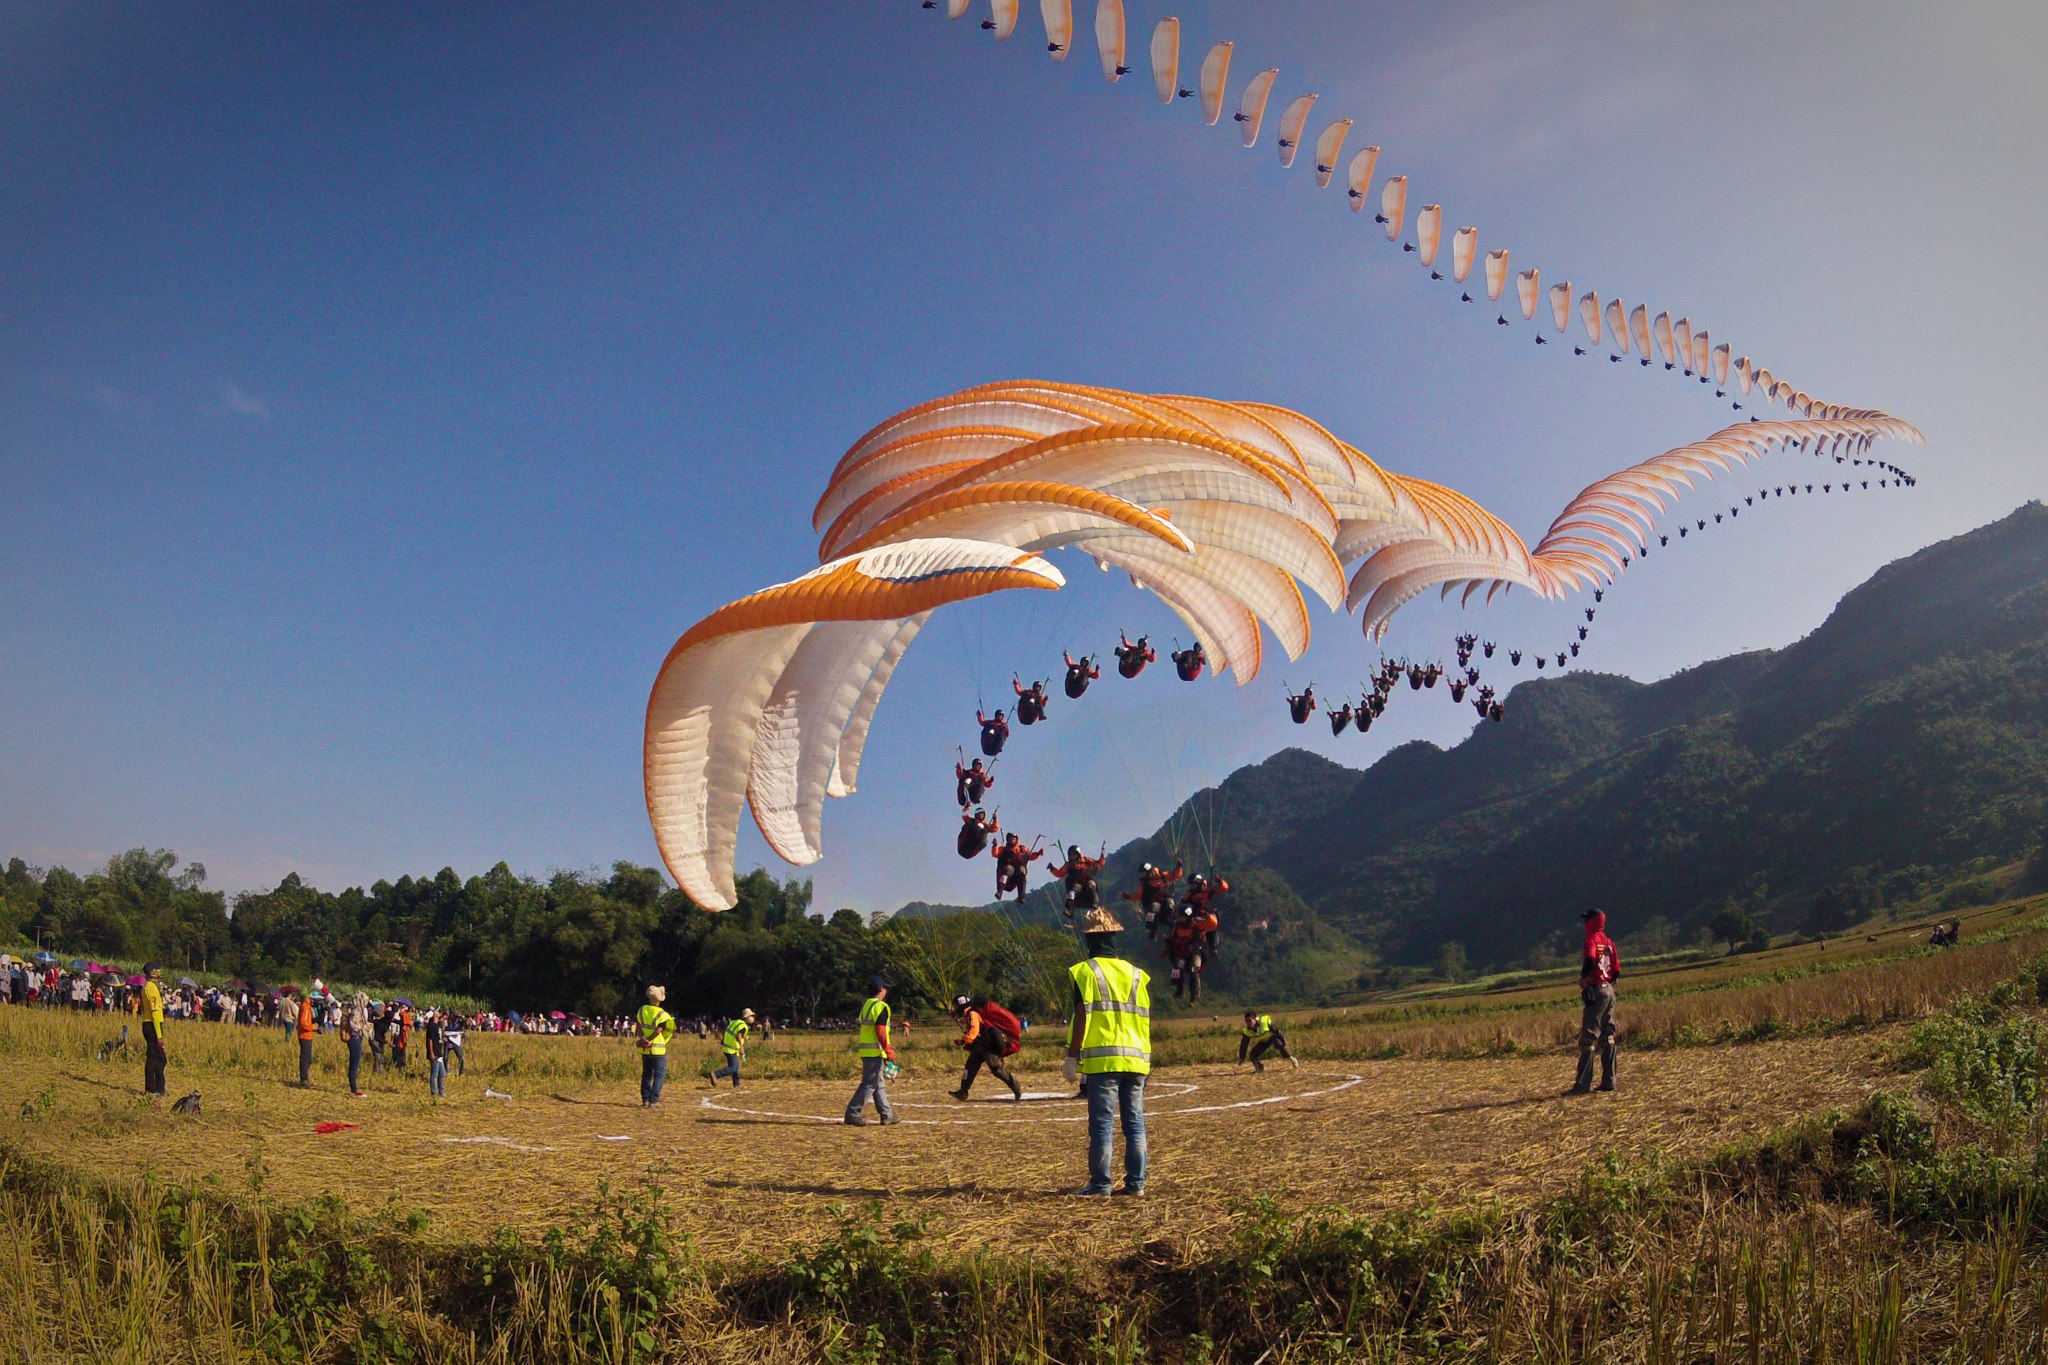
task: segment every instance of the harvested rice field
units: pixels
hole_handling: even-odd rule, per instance
[[[1085,1114],[1049,1063],[1023,1074],[1024,1102],[983,1078],[965,1105],[946,1095],[958,1075],[927,1062],[892,1086],[901,1124],[851,1129],[839,1121],[856,1069],[843,1080],[769,1079],[713,1090],[691,1074],[673,1080],[659,1109],[643,1110],[628,1083],[511,1091],[512,1099],[485,1098],[485,1064],[450,1082],[449,1100],[433,1105],[417,1072],[408,1084],[382,1075],[368,1099],[353,1101],[335,1085],[303,1092],[284,1078],[296,1060],[290,1041],[267,1033],[249,1042],[275,1050],[276,1079],[180,1068],[174,1032],[171,1093],[202,1092],[197,1118],[150,1106],[136,1093],[137,1066],[12,1053],[0,1075],[0,1110],[25,1150],[116,1178],[146,1171],[298,1199],[330,1192],[365,1210],[388,1204],[429,1211],[431,1235],[469,1239],[503,1225],[537,1234],[594,1204],[601,1181],[616,1188],[650,1178],[662,1187],[678,1221],[708,1251],[774,1253],[817,1235],[831,1207],[877,1199],[927,1220],[935,1240],[970,1245],[998,1225],[1012,1241],[1064,1237],[1113,1254],[1153,1234],[1184,1234],[1221,1219],[1236,1200],[1263,1191],[1291,1206],[1338,1204],[1354,1211],[1481,1201],[1560,1189],[1602,1154],[1697,1154],[1772,1130],[1792,1115],[1853,1104],[1885,1080],[1888,1031],[1877,1030],[1749,1045],[1666,1050],[1627,1057],[1618,1094],[1565,1099],[1569,1058],[1523,1056],[1465,1061],[1414,1059],[1270,1066],[1263,1074],[1214,1063],[1161,1068],[1148,1087],[1151,1174],[1143,1206],[1065,1198],[1085,1177]],[[530,1044],[516,1039],[473,1041],[473,1057]],[[624,1043],[577,1040],[550,1044],[618,1052]],[[357,1127],[316,1133],[331,1121]]]
[[[1151,1166],[1144,1200],[1070,1198],[1085,1176],[1085,1110],[1060,1081],[1058,1021],[1040,1021],[1021,1057],[1022,1101],[984,1077],[962,1104],[951,1029],[920,1020],[898,1038],[897,1125],[843,1125],[858,1066],[844,1034],[785,1032],[758,1041],[741,1088],[708,1086],[713,1044],[679,1039],[661,1107],[639,1106],[635,1051],[620,1040],[474,1035],[445,1101],[430,1100],[423,1075],[368,1074],[365,1099],[347,1096],[340,1043],[318,1041],[312,1088],[296,1086],[296,1044],[281,1030],[175,1023],[170,1032],[170,1095],[200,1093],[200,1113],[182,1115],[142,1097],[137,1049],[98,1058],[119,1023],[67,1011],[0,1008],[0,1200],[27,1231],[12,1260],[0,1256],[0,1335],[36,1358],[206,1361],[343,1360],[1039,1361],[1300,1362],[1363,1359],[2037,1359],[2048,1342],[2048,1296],[2024,1174],[2048,1120],[1989,1107],[1984,1057],[2030,1058],[2048,1039],[2048,903],[2033,899],[1969,915],[1962,947],[1932,950],[1916,928],[1641,970],[1624,978],[1620,1091],[1568,1098],[1575,1003],[1555,979],[1480,983],[1280,1017],[1303,1064],[1240,1069],[1229,1016],[1162,1005],[1147,1103]],[[1903,1300],[1903,1282],[1955,1288]]]

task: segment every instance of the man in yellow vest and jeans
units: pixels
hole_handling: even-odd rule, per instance
[[[721,1077],[730,1076],[733,1088],[739,1088],[741,1063],[746,1047],[747,1036],[756,1017],[751,1008],[744,1008],[739,1015],[730,1019],[724,1027],[722,1036],[723,1066],[710,1075],[710,1083],[714,1089]]]
[[[858,1051],[862,1061],[862,1080],[845,1110],[844,1121],[849,1126],[865,1126],[864,1108],[871,1096],[883,1126],[900,1122],[889,1102],[886,1091],[884,1065],[894,1060],[895,1053],[889,1037],[890,1009],[885,1001],[891,984],[878,974],[869,981],[871,996],[864,1002],[859,1015]]]
[[[1070,968],[1074,989],[1074,1011],[1063,1072],[1068,1081],[1083,1077],[1089,1105],[1090,1183],[1075,1193],[1103,1197],[1112,1193],[1112,1135],[1119,1116],[1124,1138],[1124,1195],[1143,1195],[1147,1158],[1143,1100],[1144,1081],[1150,1070],[1149,974],[1115,955],[1114,935],[1123,927],[1105,908],[1089,909],[1080,925],[1089,958]]]
[[[675,1020],[662,1006],[665,999],[665,988],[651,984],[646,991],[646,1002],[636,1015],[637,1043],[642,1059],[641,1102],[644,1108],[658,1105],[665,1081],[667,1046],[675,1031]]]

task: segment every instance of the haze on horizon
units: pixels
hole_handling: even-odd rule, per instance
[[[299,873],[327,888],[431,872],[655,862],[638,775],[645,693],[670,642],[712,607],[811,566],[810,507],[839,453],[884,415],[968,384],[1018,376],[1268,401],[1303,410],[1389,467],[1463,490],[1533,537],[1583,484],[1732,417],[1688,387],[1542,348],[1452,302],[1309,173],[1152,99],[1144,68],[1106,87],[1078,4],[1075,55],[1050,65],[1030,11],[1008,44],[907,1],[834,7],[784,0],[754,6],[325,11],[224,4],[120,13],[0,4],[0,241],[0,504],[0,854],[85,869],[132,845],[173,847],[232,891]],[[1349,4],[1180,3],[1185,50],[1234,37],[1241,72],[1278,65],[1275,103],[1313,89],[1426,198],[1546,273],[1690,313],[1831,399],[1882,407],[1925,429],[1929,445],[1883,452],[1922,478],[1911,493],[1786,504],[1646,564],[1609,598],[1583,666],[1650,679],[1725,653],[1795,640],[1878,566],[2048,493],[2029,402],[2048,281],[2026,227],[2043,220],[2048,15],[2020,3],[1647,6],[1454,4],[1370,15]],[[858,796],[827,809],[825,862],[795,874],[748,832],[741,863],[816,879],[821,908],[987,898],[988,866],[954,858],[950,763],[1015,670],[1055,678],[1060,647],[1105,651],[1120,626],[1167,640],[1178,625],[1161,604],[1063,554],[1070,589],[941,614],[910,653],[878,716]],[[1312,651],[1246,687],[1110,677],[1010,744],[996,794],[1006,826],[1110,846],[1152,829],[1194,788],[1292,743],[1360,767],[1400,741],[1460,739],[1470,710],[1397,701],[1367,739],[1286,722],[1282,683],[1352,691],[1377,657],[1350,618],[1318,614]],[[1418,602],[1396,620],[1388,652],[1441,655],[1461,627],[1500,639],[1561,639],[1580,605],[1517,602],[1482,613]],[[1800,456],[1718,485],[1738,495]],[[1135,36],[1166,8],[1127,0]]]

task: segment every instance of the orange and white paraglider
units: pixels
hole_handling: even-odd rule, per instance
[[[1358,611],[1367,635],[1379,639],[1400,607],[1430,587],[1488,597],[1516,585],[1549,599],[1614,581],[1632,545],[1683,490],[1788,442],[1917,440],[1917,431],[1881,414],[1799,422],[1743,424],[1618,472],[1574,498],[1534,549],[1479,504],[1446,487],[1389,471],[1305,416],[1273,405],[1020,380],[978,386],[905,410],[871,428],[839,460],[813,512],[823,564],[801,577],[721,607],[682,635],[659,670],[647,710],[643,757],[648,810],[664,860],[689,896],[707,909],[734,904],[733,858],[743,804],[777,854],[802,866],[822,856],[824,799],[854,793],[870,724],[894,671],[930,614],[960,602],[1013,588],[1060,590],[1066,579],[1044,556],[1072,549],[1161,599],[1203,643],[1211,669],[1248,683],[1262,668],[1267,632],[1291,659],[1310,647],[1309,596]]]

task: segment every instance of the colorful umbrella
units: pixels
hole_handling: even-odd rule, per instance
[[[86,960],[81,958],[71,960],[67,965],[70,970],[79,971],[91,970]]]
[[[40,963],[49,964],[53,964],[58,960],[54,953],[46,950],[38,952],[35,956],[34,960]]]
[[[408,998],[399,997],[394,999],[394,1003],[405,1008],[413,1008],[413,1001]]]
[[[133,987],[138,987],[144,984],[145,978],[139,974],[131,974],[124,979],[124,984]]]
[[[567,1019],[569,1016],[564,1012],[560,1010],[553,1010],[548,1012],[548,1018],[559,1021]]]

